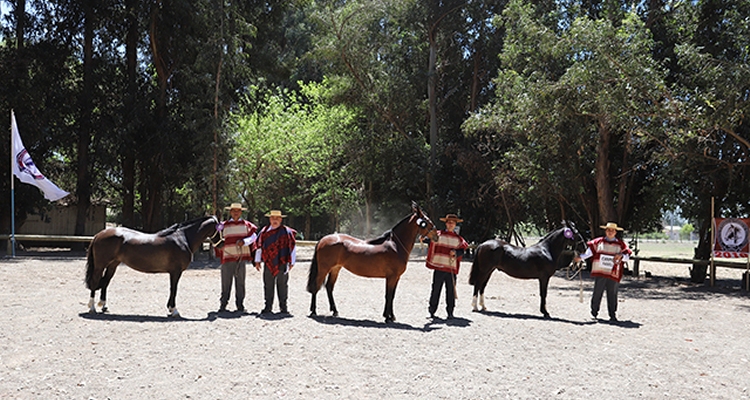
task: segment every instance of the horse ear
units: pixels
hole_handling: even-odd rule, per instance
[[[415,201],[412,200],[412,205],[411,203],[412,211],[416,213],[419,212],[420,209],[418,205]]]

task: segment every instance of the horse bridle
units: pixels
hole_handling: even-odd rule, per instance
[[[419,228],[424,229],[429,225],[432,225],[432,229],[428,230],[428,234],[433,231],[436,231],[436,228],[430,219],[423,215],[417,215],[416,223]],[[397,244],[401,246],[406,251],[406,247],[398,236],[392,233],[391,236]],[[409,254],[407,254],[407,259],[408,261]],[[425,235],[420,235],[421,237],[425,237]]]
[[[419,228],[426,229],[428,225],[432,225],[431,229],[428,230],[427,235],[420,235],[422,238],[427,237],[429,237],[429,234],[434,231],[436,232],[437,230],[435,224],[427,217],[423,215],[422,216],[418,216],[416,222]]]
[[[580,244],[585,248],[587,242],[580,232],[576,229],[575,224],[571,221],[566,221],[565,226],[573,232],[573,236],[579,239],[574,241],[574,249],[573,247],[574,258],[579,255],[576,249],[577,245]],[[573,271],[572,275],[568,274],[568,279],[571,280],[583,270],[584,261],[580,260],[577,264],[573,260],[568,267],[568,271]]]
[[[209,240],[214,248],[219,248],[223,247],[224,241],[223,235],[220,233],[223,231],[216,230],[214,234],[209,238]],[[215,239],[218,234],[219,238]]]

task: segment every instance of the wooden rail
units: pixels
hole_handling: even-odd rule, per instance
[[[29,234],[15,234],[14,236],[16,241],[56,242],[90,242],[93,238],[93,236],[83,236],[61,235],[51,235]],[[0,235],[0,240],[10,240],[10,235],[6,234]]]
[[[92,240],[94,236],[55,235],[27,234],[16,234],[14,235],[16,242],[48,242],[71,243],[88,243]],[[4,234],[0,234],[0,241],[5,240],[7,241],[7,250],[6,254],[12,254],[11,242],[10,239],[12,235]],[[298,240],[297,245],[302,247],[313,246],[318,242],[314,241],[310,241]],[[208,239],[203,243],[210,243]]]
[[[660,257],[640,257],[636,256],[631,258],[633,262],[633,275],[637,277],[639,276],[639,265],[641,261],[653,262],[670,263],[697,265],[702,265],[707,266],[711,264],[711,260],[687,259]],[[743,262],[728,261],[721,259],[720,260],[714,259],[713,263],[714,267],[709,272],[711,285],[712,287],[715,280],[715,267],[723,267],[750,271],[750,260]],[[750,274],[746,271],[743,279],[748,279],[745,283],[745,289],[750,291]]]

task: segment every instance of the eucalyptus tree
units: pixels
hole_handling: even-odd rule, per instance
[[[678,200],[684,215],[696,223],[701,238],[695,256],[701,259],[709,259],[711,245],[710,228],[712,215],[730,217],[747,217],[750,213],[750,131],[747,117],[750,113],[750,27],[750,1],[700,1],[693,7],[681,7],[669,20],[672,33],[680,38],[676,51],[678,65],[675,88],[676,96],[684,102],[684,109],[680,127],[684,135],[674,167],[679,173],[675,175],[680,188]],[[693,281],[702,282],[706,274],[706,266],[692,266],[691,274]],[[711,199],[715,199],[715,211],[711,210]]]
[[[340,83],[337,100],[360,109],[359,128],[363,135],[351,138],[360,146],[362,156],[357,163],[362,168],[354,172],[361,180],[361,195],[366,211],[365,220],[370,221],[378,208],[388,208],[392,205],[405,203],[412,199],[425,199],[427,191],[426,182],[429,148],[427,141],[426,109],[424,104],[427,85],[427,43],[423,24],[424,12],[418,1],[370,0],[358,0],[350,2],[314,2],[311,17],[318,35],[312,56],[324,67],[324,73]]]
[[[75,172],[71,167],[76,161],[75,142],[79,128],[75,123],[80,115],[80,48],[76,46],[75,36],[67,29],[70,21],[55,3],[42,1],[11,2],[10,25],[3,25],[2,63],[0,85],[0,99],[7,116],[13,108],[24,143],[41,170],[59,185],[72,193],[76,184]],[[28,213],[46,209],[50,205],[34,188],[19,184],[16,193],[16,220],[21,224]],[[0,198],[5,210],[10,210],[8,194]],[[3,226],[10,227],[10,214],[3,213]],[[9,178],[1,184],[5,193],[9,194]]]
[[[496,102],[467,121],[466,129],[493,132],[508,144],[500,160],[496,161],[499,177],[510,176],[527,188],[520,196],[531,210],[543,210],[527,215],[539,225],[548,225],[563,217],[586,222],[592,232],[599,223],[609,220],[627,224],[632,229],[638,229],[658,219],[665,182],[659,178],[663,166],[657,161],[666,139],[663,128],[666,118],[664,71],[652,58],[653,40],[637,15],[629,12],[617,25],[608,20],[577,17],[568,28],[558,31],[539,22],[532,7],[513,0],[506,8],[501,21],[506,32],[505,45],[501,57],[502,66],[496,80]]]

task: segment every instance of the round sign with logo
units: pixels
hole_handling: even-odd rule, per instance
[[[748,243],[748,226],[743,220],[734,218],[727,218],[720,223],[717,229],[718,241],[723,251],[740,252]]]

